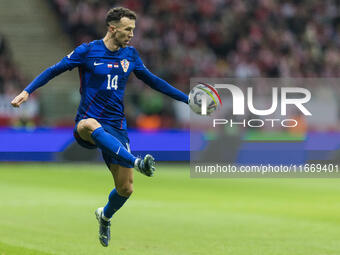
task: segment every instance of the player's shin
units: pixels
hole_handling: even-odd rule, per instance
[[[113,189],[110,194],[108,200],[108,202],[104,208],[103,213],[104,219],[106,220],[110,220],[114,213],[120,209],[127,200],[130,197],[126,197],[119,195],[116,189]]]
[[[132,168],[137,158],[138,157],[136,157],[126,150],[119,140],[107,132],[101,127],[99,127],[92,132],[91,136],[94,141],[98,147],[107,153],[111,155],[116,155],[124,159],[130,163]]]

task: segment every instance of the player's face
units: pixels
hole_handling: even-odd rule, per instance
[[[133,33],[135,26],[135,20],[127,18],[128,17],[124,17],[122,18],[121,19],[119,25],[115,27],[113,27],[112,32],[113,38],[115,42],[115,44],[121,47],[125,47],[130,41],[132,38],[134,34]]]

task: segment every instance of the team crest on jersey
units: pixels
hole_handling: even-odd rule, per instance
[[[128,72],[127,71],[129,67],[129,61],[125,59],[124,59],[121,61],[120,62],[124,72]]]

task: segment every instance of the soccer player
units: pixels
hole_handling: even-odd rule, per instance
[[[123,98],[127,80],[132,71],[141,80],[151,87],[177,100],[188,103],[188,96],[170,85],[150,72],[144,65],[135,48],[128,45],[132,37],[135,28],[136,14],[127,8],[117,7],[109,10],[106,17],[107,33],[103,39],[82,44],[56,64],[48,68],[35,78],[11,103],[14,107],[18,107],[27,100],[30,94],[56,76],[66,71],[78,67],[81,81],[81,100],[75,120],[74,137],[81,146],[88,148],[98,148],[102,150],[103,159],[113,176],[115,187],[109,194],[108,201],[104,208],[99,208],[94,212],[99,223],[99,240],[104,247],[108,246],[110,238],[110,219],[123,205],[133,192],[133,168],[147,176],[153,176],[155,170],[154,159],[151,155],[146,155],[143,159],[135,157],[130,151],[126,120],[124,114]]]

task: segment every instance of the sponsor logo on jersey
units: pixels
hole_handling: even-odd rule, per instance
[[[105,63],[97,63],[95,60],[94,65],[95,66],[96,66],[104,64]]]
[[[121,61],[120,62],[124,72],[128,72],[127,71],[129,67],[129,61],[125,59],[124,59]]]

